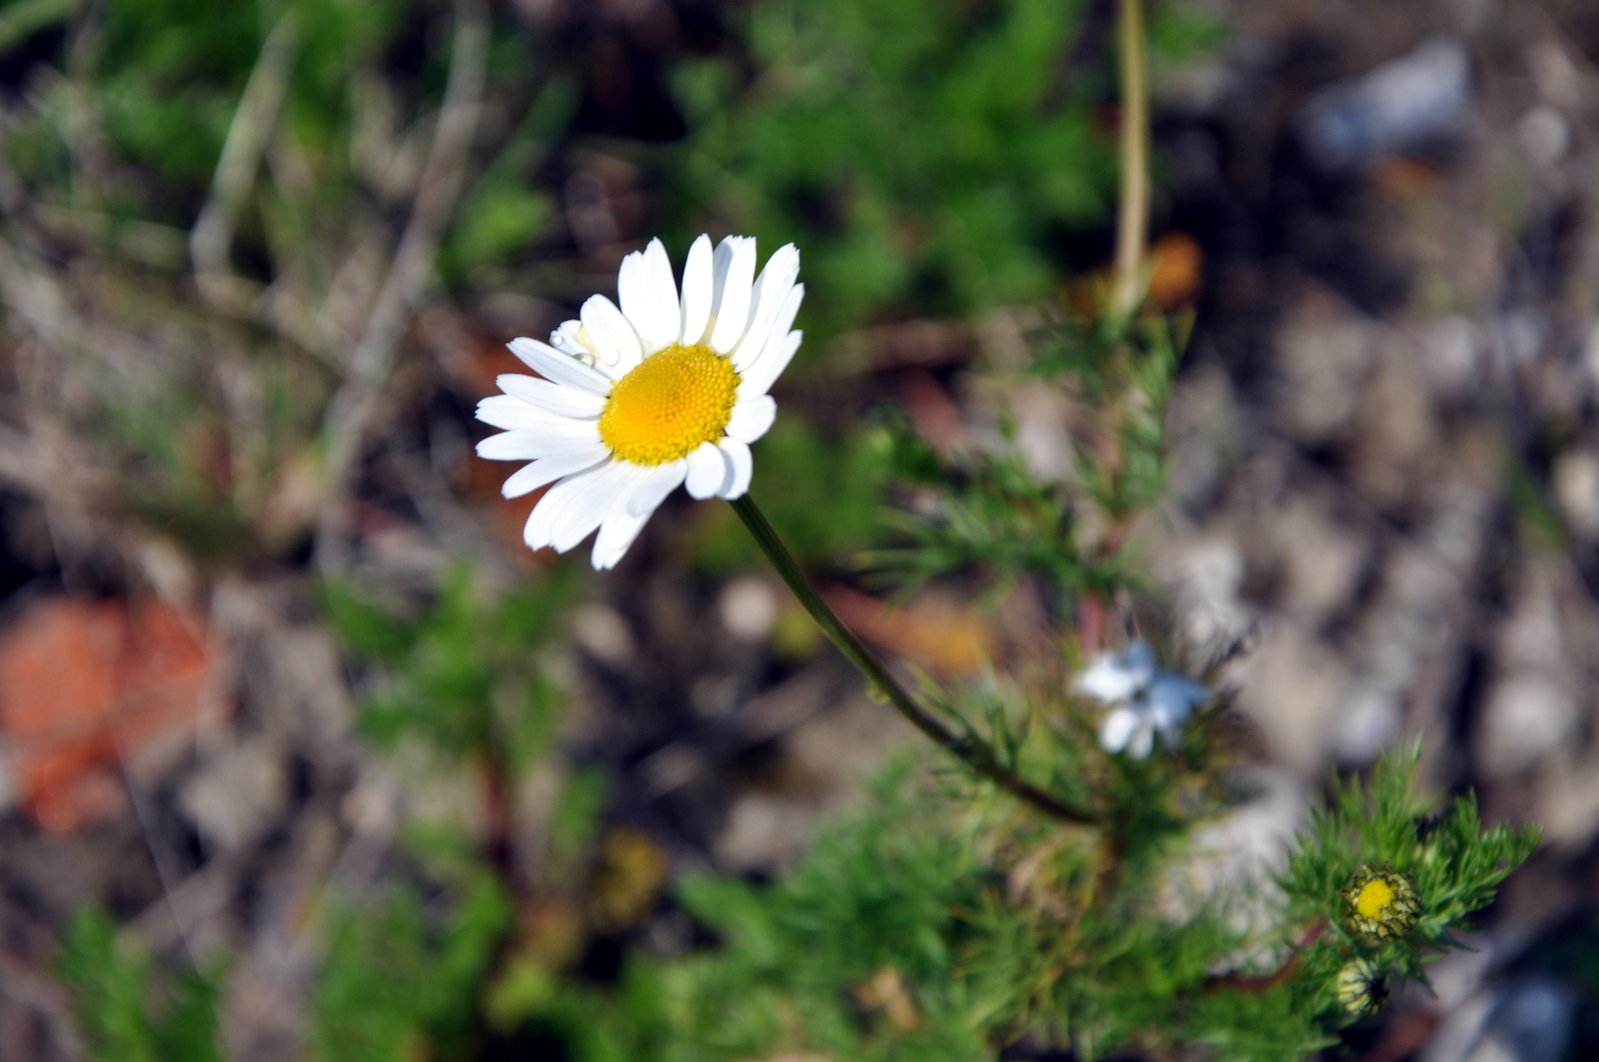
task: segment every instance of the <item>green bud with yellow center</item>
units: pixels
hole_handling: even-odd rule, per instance
[[[1420,900],[1412,878],[1385,864],[1380,871],[1374,871],[1363,863],[1349,886],[1339,893],[1345,904],[1348,925],[1352,931],[1366,937],[1382,941],[1397,939],[1409,931],[1421,913]]]

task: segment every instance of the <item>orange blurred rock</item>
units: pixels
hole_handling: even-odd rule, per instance
[[[1201,290],[1203,275],[1203,252],[1196,238],[1181,232],[1170,232],[1158,238],[1150,249],[1151,271],[1147,299],[1161,309],[1168,312],[1196,303]]]
[[[1401,204],[1413,203],[1434,194],[1442,181],[1442,174],[1436,166],[1419,159],[1397,156],[1384,159],[1375,167],[1371,175],[1374,189],[1380,197]]]
[[[1150,275],[1144,304],[1168,313],[1196,304],[1202,289],[1204,257],[1202,248],[1194,236],[1181,232],[1169,232],[1157,238],[1148,249],[1144,264]],[[1091,320],[1106,311],[1107,295],[1113,285],[1114,269],[1107,266],[1090,275],[1067,281],[1063,291],[1063,303],[1076,316]]]

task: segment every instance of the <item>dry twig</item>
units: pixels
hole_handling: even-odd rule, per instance
[[[349,362],[344,383],[334,395],[324,419],[327,453],[326,492],[318,522],[315,552],[317,565],[325,570],[342,568],[344,560],[337,520],[347,498],[349,473],[380,401],[383,382],[390,372],[401,336],[432,274],[438,243],[464,182],[470,146],[477,127],[484,81],[488,36],[488,14],[481,0],[455,0],[456,19],[448,80],[430,151],[419,184],[411,217],[367,323],[367,327]]]

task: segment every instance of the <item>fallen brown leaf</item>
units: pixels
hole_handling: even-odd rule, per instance
[[[37,601],[0,633],[0,749],[8,753],[20,803],[42,828],[67,833],[116,814],[126,798],[117,767],[149,765],[179,742],[189,741],[198,722],[221,705],[216,688],[218,665],[199,618],[162,602],[128,603],[61,596]]]

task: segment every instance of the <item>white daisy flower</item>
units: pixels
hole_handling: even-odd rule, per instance
[[[1114,706],[1102,722],[1099,735],[1102,746],[1111,753],[1124,752],[1140,760],[1152,751],[1157,732],[1168,743],[1174,743],[1181,727],[1196,707],[1210,696],[1208,688],[1181,675],[1156,668],[1151,647],[1140,639],[1129,644],[1122,652],[1102,652],[1073,684],[1077,691]]]
[[[530,462],[506,479],[503,495],[513,498],[553,483],[527,521],[523,537],[530,548],[571,549],[598,528],[591,559],[595,569],[610,569],[621,559],[655,509],[681,484],[694,498],[738,498],[748,490],[752,471],[751,444],[767,432],[776,416],[769,390],[801,345],[801,332],[791,330],[803,295],[796,247],[780,247],[757,276],[755,238],[729,236],[716,247],[702,234],[689,249],[680,291],[660,240],[624,257],[619,275],[620,308],[601,294],[586,300],[577,320],[567,321],[551,334],[549,343],[518,337],[508,348],[543,378],[508,373],[496,381],[504,393],[479,402],[477,418],[504,431],[480,442],[476,452],[483,458]]]

